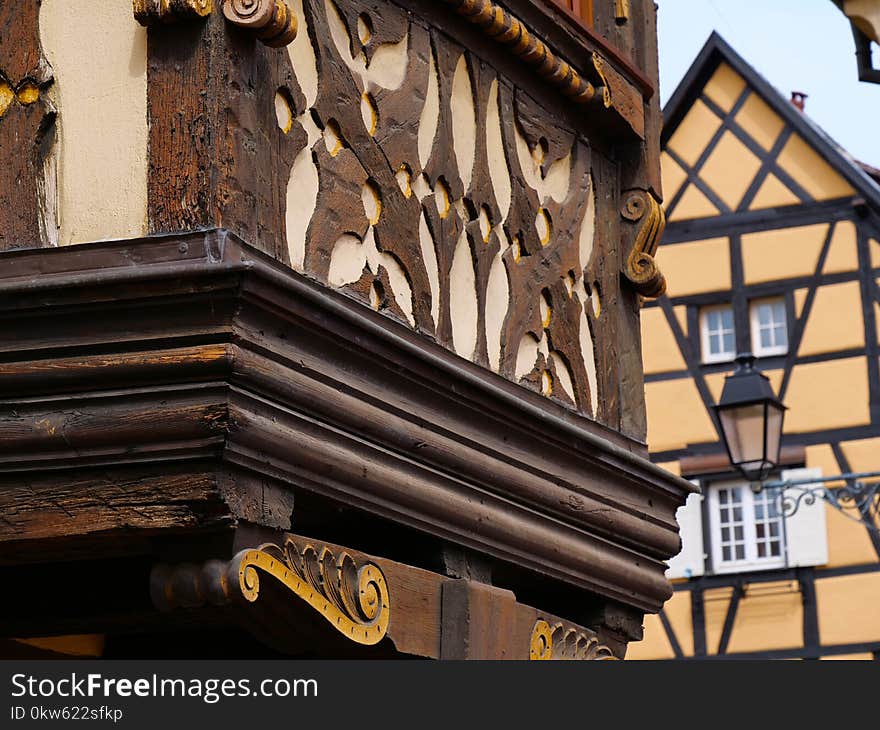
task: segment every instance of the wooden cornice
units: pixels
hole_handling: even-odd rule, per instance
[[[531,0],[500,4],[491,0],[442,0],[441,4],[420,0],[398,0],[412,12],[423,16],[433,25],[453,32],[455,23],[450,21],[450,13],[475,29],[486,45],[503,48],[518,66],[539,85],[557,90],[573,107],[573,114],[589,120],[590,125],[621,141],[644,140],[646,132],[646,105],[656,93],[655,85],[636,65],[598,35],[577,24],[573,24],[560,8]]]
[[[312,492],[642,610],[657,611],[671,592],[662,563],[680,549],[675,511],[694,487],[648,462],[644,446],[458,357],[413,331],[293,272],[223,231],[12,252],[0,256],[0,319],[7,335],[0,347],[0,444],[1,510],[16,494],[14,483],[64,484],[63,474],[77,470],[182,469],[184,464],[209,462],[227,477],[220,495],[235,517],[286,529],[284,506],[271,513],[235,494],[239,473]],[[2,523],[0,541],[24,547],[29,536],[13,523]],[[52,537],[52,525],[39,534],[42,541]]]

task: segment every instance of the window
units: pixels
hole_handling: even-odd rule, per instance
[[[753,353],[758,356],[767,356],[785,354],[788,350],[788,335],[786,315],[784,301],[780,298],[752,302],[750,306],[750,312]]]
[[[691,480],[702,487],[702,494],[690,494],[685,505],[678,509],[676,516],[680,529],[682,548],[679,554],[669,561],[666,574],[669,579],[698,577],[711,570],[717,573],[735,573],[791,567],[825,565],[828,561],[825,520],[826,507],[822,499],[810,504],[802,502],[794,514],[784,517],[777,512],[778,497],[766,492],[755,495],[748,484],[742,481],[710,482]],[[821,477],[821,470],[814,468],[784,470],[781,475],[782,480]]]
[[[736,352],[735,335],[733,312],[732,306],[727,305],[705,308],[701,311],[701,333],[703,362],[711,363],[734,360]]]
[[[713,485],[708,492],[713,564],[716,573],[738,571],[744,568],[770,568],[785,566],[785,560],[783,519],[777,508],[777,497],[766,490],[756,495],[747,483],[740,482]]]

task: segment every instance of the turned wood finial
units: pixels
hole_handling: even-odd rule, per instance
[[[251,31],[266,45],[272,47],[283,47],[292,42],[297,34],[297,21],[294,13],[284,0],[224,0],[223,13],[227,21],[244,29]]]

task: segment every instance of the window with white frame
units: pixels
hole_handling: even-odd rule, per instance
[[[788,333],[787,320],[784,299],[778,298],[754,301],[750,305],[750,312],[752,343],[753,353],[758,356],[768,356],[784,354],[788,352]]]
[[[778,495],[767,491],[754,494],[749,485],[742,481],[709,482],[691,481],[701,488],[701,493],[692,493],[676,514],[682,542],[681,552],[669,561],[666,575],[669,579],[698,577],[708,572],[730,573],[828,564],[828,555],[824,500],[816,500],[811,504],[802,502],[794,514],[785,517],[777,512]],[[782,471],[781,480],[814,479],[822,476],[821,470],[816,468],[800,468]],[[704,535],[704,524],[709,531]]]
[[[713,564],[716,572],[728,572],[739,571],[745,568],[767,568],[782,567],[785,563],[783,519],[777,508],[777,494],[766,491],[755,494],[747,483],[738,482],[714,485],[709,488],[709,506]]]
[[[703,363],[713,363],[733,360],[736,354],[735,331],[734,324],[733,309],[731,305],[724,305],[703,308],[700,313],[700,320],[702,355]]]

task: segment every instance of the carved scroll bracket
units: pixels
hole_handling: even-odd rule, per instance
[[[227,21],[252,33],[268,47],[284,47],[293,41],[297,33],[297,21],[294,12],[284,0],[223,0],[223,14]]]
[[[617,659],[608,647],[600,643],[596,635],[584,629],[579,629],[559,622],[552,625],[540,618],[534,625],[531,636],[529,656],[530,660],[612,660]]]
[[[663,295],[666,290],[666,281],[654,259],[660,239],[665,228],[665,214],[660,204],[649,192],[638,189],[624,191],[621,213],[624,222],[623,229],[624,242],[629,248],[630,252],[628,256],[624,273],[639,293],[648,298],[655,298]]]
[[[207,17],[213,10],[213,0],[133,0],[133,10],[135,18],[141,25],[148,26],[164,23],[172,23],[184,20],[191,20]]]
[[[179,608],[200,608],[207,605],[226,606],[235,601],[241,605],[256,604],[262,599],[262,574],[276,582],[292,601],[305,604],[326,620],[331,627],[353,642],[365,645],[374,645],[386,636],[390,620],[390,602],[387,582],[381,569],[372,562],[359,563],[348,553],[342,550],[337,556],[325,546],[320,553],[311,545],[299,547],[290,539],[282,546],[266,544],[239,552],[231,561],[211,560],[203,564],[157,565],[151,572],[151,595],[155,606],[164,612]]]

